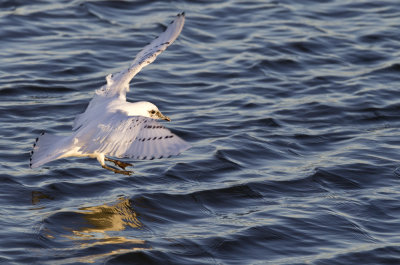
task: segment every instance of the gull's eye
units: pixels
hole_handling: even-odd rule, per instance
[[[155,114],[156,111],[155,110],[151,110],[150,113],[151,114]]]

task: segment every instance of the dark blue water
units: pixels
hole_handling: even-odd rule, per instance
[[[0,210],[0,263],[5,264],[373,264],[400,264],[400,4],[398,0],[375,1],[326,0],[206,1],[102,1],[98,0],[52,1],[2,0],[0,4]],[[173,122],[164,124],[190,143],[193,147],[176,158],[150,161],[134,161],[135,174],[127,176],[105,171],[95,159],[75,158],[57,160],[35,170],[29,169],[29,150],[41,130],[62,135],[70,132],[74,117],[85,109],[95,90],[105,83],[105,75],[125,69],[140,49],[164,30],[175,14],[186,11],[186,24],[179,39],[134,79],[128,97],[130,101],[146,100],[155,103]]]

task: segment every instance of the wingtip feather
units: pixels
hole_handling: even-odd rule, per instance
[[[32,157],[34,153],[34,151],[39,140],[39,138],[38,136],[35,140],[35,142],[33,144],[33,148],[30,152],[30,160],[29,167],[32,168]],[[41,136],[45,135],[44,134],[44,131],[42,131],[40,135]]]

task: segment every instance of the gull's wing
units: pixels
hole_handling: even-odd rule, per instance
[[[128,90],[129,92],[129,83],[134,76],[144,67],[148,65],[154,61],[159,54],[163,52],[166,48],[174,42],[181,32],[185,21],[185,16],[184,12],[177,15],[175,19],[171,22],[164,32],[155,39],[149,44],[147,45],[138,53],[130,67],[126,70],[114,75],[108,75],[106,79],[107,81],[107,85],[98,90],[96,94],[101,94],[105,96],[110,97],[121,94],[125,95]]]
[[[179,137],[171,132],[162,125],[153,119],[140,116],[128,116],[122,113],[114,113],[106,116],[103,120],[104,122],[99,124],[91,129],[87,128],[83,134],[85,139],[77,139],[83,141],[77,145],[81,145],[79,151],[83,153],[104,153],[105,155],[122,158],[123,157],[138,159],[151,159],[167,157],[173,155],[177,155],[190,147],[190,145]]]
[[[49,134],[42,132],[40,136],[36,140],[33,146],[33,150],[31,151],[30,162],[30,167],[35,168],[40,166],[46,163],[63,157],[67,152],[71,151],[72,145],[72,141],[70,136],[61,136]]]

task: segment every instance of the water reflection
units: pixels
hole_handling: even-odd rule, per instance
[[[138,220],[137,215],[131,205],[131,201],[126,198],[119,198],[118,202],[114,205],[110,206],[106,204],[98,206],[87,207],[83,207],[79,209],[78,213],[82,214],[84,219],[92,226],[80,229],[79,233],[105,233],[108,231],[120,231],[124,230],[127,226],[133,228],[142,228],[142,223]]]
[[[128,253],[134,251],[150,249],[145,240],[130,237],[129,234],[136,234],[135,229],[143,229],[143,224],[139,221],[138,216],[132,206],[132,202],[127,198],[119,198],[115,204],[105,204],[98,206],[83,207],[73,212],[63,212],[55,214],[49,217],[51,225],[47,227],[42,227],[42,234],[48,239],[69,244],[69,250],[76,250],[85,255],[69,259],[62,262],[70,262],[93,263],[116,254]]]
[[[53,197],[46,194],[42,192],[38,191],[32,191],[31,196],[32,205],[37,205],[42,199],[46,199],[53,200]],[[44,207],[39,207],[41,208],[36,208],[34,209],[39,209]]]
[[[81,248],[89,248],[94,246],[114,244],[113,250],[105,253],[101,253],[80,258],[80,262],[87,262],[91,263],[109,256],[117,254],[125,253],[136,250],[149,249],[144,240],[130,238],[112,233],[114,235],[109,235],[108,233],[119,231],[123,231],[129,228],[141,229],[143,225],[137,218],[137,214],[134,210],[129,199],[125,198],[119,198],[118,202],[113,205],[104,204],[99,206],[83,207],[76,212],[82,215],[88,225],[72,231],[73,235],[66,237],[72,240],[81,242],[79,244]],[[120,246],[115,249],[117,243]]]

